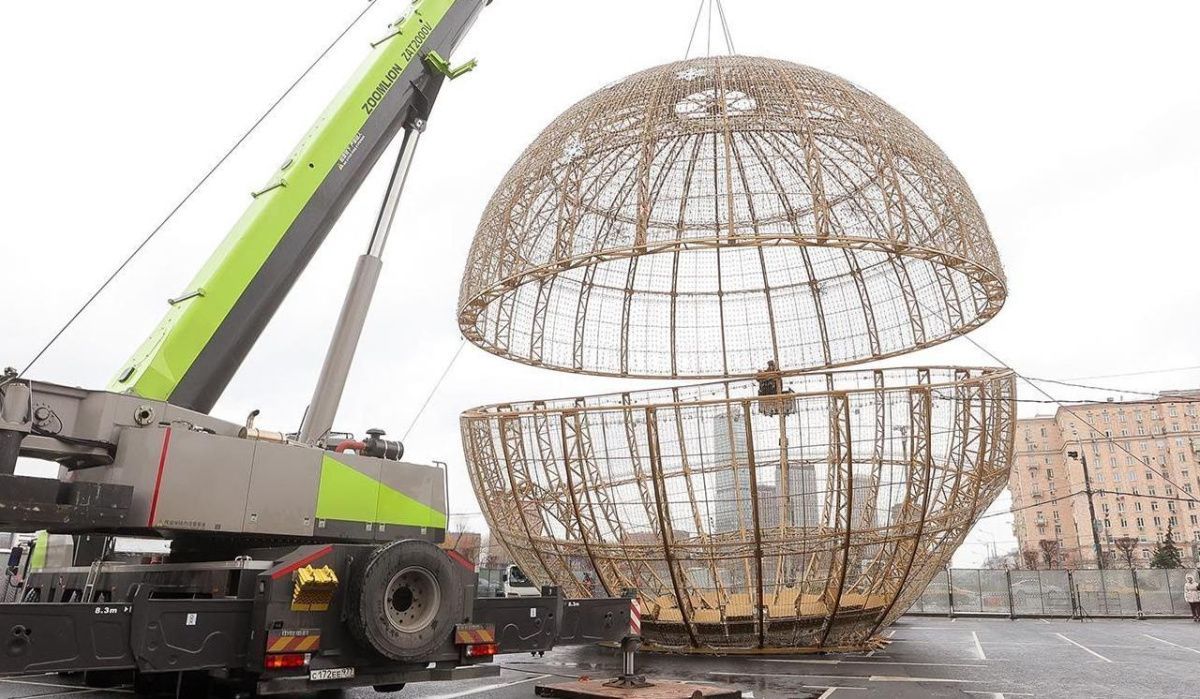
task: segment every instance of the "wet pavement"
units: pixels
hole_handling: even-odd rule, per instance
[[[873,653],[774,657],[689,657],[640,653],[639,666],[649,677],[715,684],[740,689],[746,699],[787,698],[962,697],[1200,697],[1200,625],[1186,620],[1096,620],[1085,622],[1063,620],[906,617],[885,632],[893,643]],[[497,662],[505,668],[500,677],[450,683],[412,684],[397,695],[380,695],[369,689],[346,691],[346,697],[394,696],[399,698],[448,699],[471,697],[506,699],[534,697],[534,686],[581,676],[601,680],[618,673],[619,657],[615,650],[587,647],[556,650],[540,658],[517,654],[498,656]],[[50,675],[0,680],[0,699],[71,696],[87,699],[112,699],[132,696],[130,688],[87,689],[68,678]]]

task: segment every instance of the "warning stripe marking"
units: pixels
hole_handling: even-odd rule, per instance
[[[491,643],[495,643],[495,635],[494,628],[489,626],[460,628],[456,629],[455,638],[456,644],[470,644]]]
[[[316,649],[319,643],[320,634],[291,636],[272,634],[268,636],[267,647],[267,653],[308,652]]]

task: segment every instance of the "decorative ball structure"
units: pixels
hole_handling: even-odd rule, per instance
[[[580,101],[549,125],[511,168],[485,210],[463,274],[458,317],[465,337],[490,352],[525,363],[573,372],[611,376],[723,379],[714,383],[588,397],[492,405],[465,411],[461,421],[465,454],[476,494],[491,530],[529,577],[577,596],[638,590],[646,641],[664,648],[718,652],[863,648],[913,602],[1007,482],[1014,431],[1014,375],[1002,369],[941,367],[830,370],[912,351],[964,334],[998,313],[1007,292],[999,258],[978,205],[957,169],[918,128],[877,97],[833,75],[783,61],[726,55],[672,63],[635,74]]]
[[[918,128],[879,98],[829,73],[777,60],[734,56],[704,58],[664,65],[634,75],[584,99],[551,123],[510,169],[485,210],[468,260],[460,296],[460,327],[470,340],[493,353],[530,364],[593,374],[648,377],[707,378],[753,374],[770,358],[790,370],[837,367],[907,352],[953,338],[992,318],[1005,298],[1003,271],[982,214],[965,181],[941,151]]]

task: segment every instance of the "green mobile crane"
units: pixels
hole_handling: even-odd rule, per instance
[[[98,678],[127,673],[143,688],[164,677],[173,682],[220,679],[262,694],[364,684],[394,690],[407,682],[497,675],[491,656],[498,651],[543,650],[556,643],[621,638],[628,626],[629,602],[611,599],[565,606],[553,590],[540,598],[476,600],[474,568],[437,547],[448,525],[445,470],[402,461],[403,445],[372,429],[361,439],[331,429],[382,263],[382,255],[415,149],[442,84],[472,69],[474,61],[453,68],[447,59],[489,0],[415,0],[284,161],[186,289],[171,301],[165,317],[104,391],[78,389],[9,373],[0,378],[0,529],[77,535],[74,566],[37,570],[23,582],[20,602],[0,605],[0,674],[80,670]],[[359,258],[311,403],[297,435],[266,430],[254,425],[255,413],[239,424],[208,415],[236,370],[365,177],[398,134],[400,150],[367,251]],[[118,535],[170,537],[172,553],[162,562],[131,564],[107,560],[106,542]],[[15,475],[19,456],[58,463],[57,480]]]

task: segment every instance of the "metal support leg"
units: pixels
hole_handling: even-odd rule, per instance
[[[626,689],[644,688],[654,686],[647,682],[644,675],[636,674],[635,654],[641,643],[641,637],[631,635],[625,637],[621,642],[622,656],[622,674],[618,677],[603,684],[607,687]]]
[[[300,431],[300,441],[309,444],[317,444],[326,436],[332,427],[380,273],[384,249],[424,123],[418,120],[411,127],[406,127],[399,153],[375,227],[367,253],[360,256],[312,398]]]

